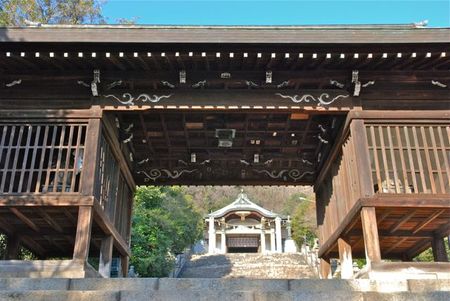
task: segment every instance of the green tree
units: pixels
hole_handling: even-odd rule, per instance
[[[24,26],[29,21],[45,24],[84,24],[88,23],[93,24],[105,23],[105,19],[102,15],[101,10],[104,1],[100,0],[0,0],[0,25],[5,26]]]
[[[315,204],[312,195],[308,196],[304,194],[295,194],[285,203],[291,213],[292,211],[292,238],[296,243],[299,248],[304,242],[306,238],[306,243],[313,245],[314,241],[317,237],[316,232]]]
[[[180,253],[186,248],[193,244],[201,237],[203,230],[203,224],[201,216],[193,207],[192,200],[189,195],[185,195],[179,187],[139,187],[136,192],[134,210],[132,233],[132,251],[131,264],[135,266],[136,270],[141,276],[150,277],[166,277],[173,267],[175,254]]]

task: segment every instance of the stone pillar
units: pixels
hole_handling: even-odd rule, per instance
[[[210,216],[212,217],[209,217],[209,230],[208,234],[209,234],[209,244],[208,252],[209,254],[213,254],[215,253],[216,243],[216,237],[214,221],[214,217]]]
[[[271,229],[270,235],[271,243],[271,252],[275,252],[275,240],[274,229]]]
[[[282,253],[282,245],[281,228],[281,219],[278,215],[275,219],[275,223],[276,239],[276,252],[278,253]]]
[[[226,253],[226,229],[225,220],[224,217],[221,221],[221,253],[224,254]]]
[[[263,216],[261,219],[261,235],[260,239],[261,243],[261,253],[264,254],[266,253],[266,249],[265,232],[265,219]]]

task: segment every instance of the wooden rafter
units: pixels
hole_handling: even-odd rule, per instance
[[[27,225],[33,230],[36,232],[40,232],[40,228],[29,218],[26,216],[16,208],[12,207],[10,207],[9,210],[15,214],[21,221]]]

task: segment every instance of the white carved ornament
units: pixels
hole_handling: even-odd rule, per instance
[[[319,102],[320,105],[329,105],[341,98],[347,98],[350,96],[348,95],[338,95],[333,98],[327,93],[323,93],[319,96],[317,97],[311,94],[306,94],[301,96],[297,95],[289,96],[291,95],[284,95],[280,93],[275,93],[275,95],[288,99],[296,103],[306,102],[307,103],[312,101],[313,102]]]
[[[105,95],[104,97],[108,98],[112,98],[124,105],[135,105],[135,101],[147,102],[156,103],[165,98],[169,98],[174,95],[173,94],[165,95],[157,96],[159,95],[154,95],[150,96],[150,95],[144,93],[140,94],[136,97],[133,96],[129,93],[125,93],[122,95],[122,99],[121,99],[114,95]]]
[[[163,176],[163,173],[165,173],[167,177],[173,179],[177,179],[183,175],[184,174],[189,174],[197,171],[197,169],[187,170],[188,169],[169,171],[171,170],[165,169],[152,169],[148,172],[144,171],[140,171],[136,172],[139,174],[143,174],[146,178],[143,180],[147,182],[151,180],[154,181]]]

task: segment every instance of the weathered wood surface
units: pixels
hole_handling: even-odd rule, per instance
[[[0,42],[52,42],[63,43],[67,42],[124,43],[185,43],[228,44],[241,43],[250,44],[254,43],[267,44],[336,44],[371,43],[380,45],[415,43],[419,44],[428,43],[450,43],[449,30],[445,28],[415,28],[411,25],[398,26],[386,25],[369,25],[365,26],[278,26],[274,27],[264,26],[243,26],[237,27],[215,26],[142,26],[131,27],[93,26],[58,26],[30,28],[0,28]]]
[[[74,250],[73,257],[74,260],[78,260],[87,261],[88,257],[91,240],[91,233],[93,221],[93,211],[94,211],[92,206],[80,206],[79,209],[77,227],[76,233]]]

